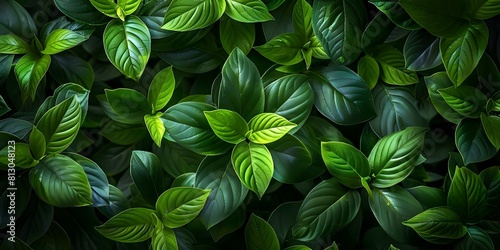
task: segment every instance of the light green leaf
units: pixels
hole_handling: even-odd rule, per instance
[[[312,22],[312,6],[305,0],[300,0],[296,2],[294,7],[293,14],[292,18],[295,32],[301,35],[304,39],[308,40],[313,37]]]
[[[46,147],[46,155],[60,153],[70,146],[73,141],[76,137],[81,125],[81,117],[82,113],[80,105],[77,100],[76,96],[73,96],[53,107],[46,112],[40,119],[36,126],[45,137]]]
[[[407,69],[415,71],[421,71],[431,69],[441,64],[442,63],[440,55],[439,44],[439,39],[429,33],[425,29],[422,29],[411,32],[406,40],[403,51],[404,51],[405,64]]]
[[[88,39],[91,35],[85,35],[81,33],[66,29],[58,29],[51,32],[45,41],[44,50],[41,51],[42,54],[53,55],[69,49],[74,47],[80,44]]]
[[[123,74],[127,77],[139,82],[139,80],[149,59],[151,51],[151,37],[148,28],[140,18],[133,16],[128,16],[125,21],[115,20],[110,21],[104,31],[103,38],[104,48],[107,56],[111,63]]]
[[[149,86],[147,98],[148,102],[152,108],[152,113],[160,110],[164,108],[170,100],[173,94],[175,87],[175,78],[171,67],[167,67],[156,74],[152,81],[150,86]]]
[[[380,73],[380,69],[378,64],[376,60],[372,57],[369,55],[365,55],[358,61],[357,70],[358,75],[366,82],[370,90],[374,88],[377,84]]]
[[[144,121],[151,137],[157,146],[160,147],[161,145],[162,140],[164,136],[166,129],[160,117],[164,114],[160,112],[158,112],[158,113],[154,115],[146,114],[144,117]]]
[[[488,43],[489,32],[486,24],[482,21],[473,23],[463,32],[459,36],[452,38],[441,38],[440,45],[441,57],[447,73],[455,86],[461,85],[474,70],[478,64],[485,50]]]
[[[276,234],[270,224],[261,218],[256,215],[252,213],[248,222],[245,228],[245,235],[246,245],[248,250],[279,250],[280,246]]]
[[[470,170],[464,167],[460,167],[455,172],[448,194],[448,206],[454,209],[459,214],[463,221],[476,222],[480,220],[486,214],[487,198],[487,191],[480,177]]]
[[[443,239],[458,239],[464,236],[467,232],[467,228],[463,225],[459,214],[449,207],[435,207],[426,210],[403,223],[403,225],[411,227],[423,238],[434,243],[441,243]]]
[[[247,122],[237,113],[233,111],[224,109],[217,109],[219,110],[208,111],[204,111],[204,114],[210,126],[216,135],[221,139],[229,143],[236,144],[246,139],[246,134],[248,133],[249,129]]]
[[[82,167],[77,162],[66,156],[57,154],[46,158],[37,166],[30,171],[30,181],[31,185],[40,199],[51,205],[59,207],[77,207],[91,205],[92,203],[92,193],[90,184]]]
[[[370,153],[368,160],[372,168],[372,177],[375,179],[370,183],[374,186],[380,188],[386,188],[394,185],[402,181],[411,173],[419,158],[423,148],[426,129],[417,127],[409,127],[401,131],[393,133],[384,137],[378,141]]]
[[[105,92],[107,103],[100,102],[103,107],[104,105],[104,110],[107,115],[112,119],[118,122],[129,124],[143,124],[143,118],[145,114],[149,114],[151,109],[145,96],[141,93],[135,90],[124,88],[119,88],[117,89],[105,89]],[[108,113],[105,106],[108,106],[110,110]]]
[[[442,89],[438,89],[439,94],[441,95],[448,105],[461,115],[466,117],[473,118],[478,118],[486,105],[487,99],[485,95],[478,89],[470,86],[462,86],[454,87],[454,86]]]
[[[292,233],[294,237],[300,240],[307,241],[315,239],[321,236],[332,234],[343,228],[351,222],[358,213],[361,203],[360,195],[357,191],[348,189],[333,179],[329,179],[321,182],[310,191],[305,198],[299,210],[296,225],[292,228]]]
[[[481,162],[489,159],[495,155],[497,150],[494,145],[490,142],[486,133],[479,119],[463,119],[458,125],[455,131],[455,139],[456,145],[464,161],[465,165],[472,163]]]
[[[474,11],[473,16],[476,19],[482,20],[491,18],[499,14],[500,14],[500,1],[496,0],[487,0],[483,1],[479,1],[483,3],[479,8]]]
[[[30,149],[33,155],[34,159],[39,160],[45,155],[46,149],[46,145],[45,137],[41,131],[36,128],[38,127],[33,127],[33,129],[30,134],[29,139],[29,143]]]
[[[254,44],[255,40],[255,25],[239,22],[227,16],[222,16],[220,20],[220,28],[219,32],[222,45],[225,51],[229,54],[236,48],[239,48],[244,54],[248,54],[251,50]]]
[[[216,22],[222,15],[226,9],[226,1],[224,0],[189,1],[177,0],[173,0],[169,6],[165,15],[164,22],[162,26],[163,29],[177,31],[188,31],[200,29],[207,27]]]
[[[34,100],[37,88],[40,82],[45,75],[51,63],[51,59],[49,55],[44,55],[40,56],[34,53],[29,53],[20,58],[14,68],[15,75],[21,91],[21,96],[23,103],[30,96],[32,100]]]
[[[333,141],[329,142],[321,142],[321,154],[327,168],[334,178],[347,187],[354,189],[361,187],[361,179],[370,175],[371,170],[366,156],[360,151],[351,145],[343,142],[338,142]]]
[[[276,141],[282,137],[297,125],[289,121],[285,118],[277,114],[273,113],[263,113],[258,115],[257,115],[249,121],[248,125],[251,132],[248,138],[251,142],[262,144],[270,143]]]
[[[203,208],[210,193],[210,190],[205,190],[189,187],[175,187],[168,190],[161,194],[156,203],[156,209],[160,214],[164,225],[170,228],[177,228],[185,225],[197,217]]]
[[[225,11],[226,14],[233,19],[241,22],[248,23],[264,22],[274,20],[273,16],[269,13],[266,5],[260,0],[226,0],[227,4],[227,7]]]
[[[110,17],[115,18],[119,18],[123,21],[125,15],[130,15],[136,11],[141,4],[142,0],[116,0],[112,1],[106,0],[91,0],[92,5],[98,10],[102,13]]]
[[[163,172],[158,157],[154,154],[146,151],[134,150],[130,159],[130,175],[139,192],[144,199],[151,204],[155,204],[155,203],[164,190],[165,185],[165,181],[163,176]]]
[[[169,228],[164,226],[160,219],[157,218],[155,213],[154,215],[154,220],[155,228],[153,232],[152,233],[152,245],[153,249],[158,250],[178,250],[177,238],[173,230]]]
[[[38,160],[34,158],[34,157],[30,151],[30,146],[25,143],[21,143],[17,142],[14,147],[8,145],[4,147],[4,148],[0,150],[0,166],[5,169],[7,169],[7,165],[14,163],[16,168],[26,169],[30,168],[38,164]],[[14,158],[8,157],[14,154]]]
[[[298,63],[302,61],[303,57],[301,52],[304,47],[305,42],[302,36],[296,33],[284,33],[286,34],[281,34],[273,38],[265,44],[255,48],[260,54],[272,61],[279,64],[286,65],[293,65]]]
[[[362,51],[361,42],[361,38],[366,20],[365,8],[361,0],[348,1],[342,0],[320,0],[313,2],[312,21],[312,26],[315,34],[325,49],[328,55],[335,64],[349,65],[359,56]]]
[[[274,166],[271,154],[270,153],[266,146],[258,144],[252,142],[248,143],[244,141],[236,145],[232,151],[231,160],[232,164],[237,175],[240,180],[244,185],[257,194],[259,199],[263,196],[268,187],[274,172]]]
[[[500,147],[500,117],[496,116],[490,115],[489,116],[482,112],[480,117],[483,127],[484,130],[487,136],[490,141],[495,147],[497,151]]]
[[[464,238],[463,238],[456,244],[454,249],[461,250],[473,249],[478,250],[486,250],[495,249],[494,243],[488,234],[484,230],[479,227],[472,226],[467,228],[467,233]]]
[[[371,55],[379,62],[380,68],[380,79],[385,82],[389,84],[398,85],[408,85],[413,84],[418,82],[418,77],[416,73],[405,69],[405,60],[403,55],[398,49],[388,46],[382,46],[374,49]]]
[[[102,225],[95,227],[96,230],[102,235],[111,240],[126,243],[141,242],[149,239],[154,231],[154,228],[152,216],[155,212],[154,210],[145,208],[130,208],[118,214],[110,219]]]
[[[3,54],[23,54],[31,52],[31,48],[29,44],[27,43],[21,38],[15,35],[9,34],[11,35],[0,35],[0,53]]]

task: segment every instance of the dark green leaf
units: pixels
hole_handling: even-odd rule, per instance
[[[178,187],[169,189],[162,194],[161,194],[156,203],[156,209],[160,214],[164,225],[170,228],[177,228],[185,225],[197,217],[203,208],[211,191],[209,190],[205,190],[189,187]]]
[[[219,0],[197,1],[191,1],[173,0],[166,12],[162,28],[164,29],[176,31],[187,31],[199,29],[207,27],[212,24],[220,18],[226,9],[226,1]]]
[[[203,156],[196,153],[179,145],[179,144],[164,140],[162,144],[161,148],[155,147],[153,148],[153,152],[157,155],[160,160],[160,163],[164,171],[166,171],[170,176],[176,177],[180,175],[185,173],[196,172],[199,165],[204,158]]]
[[[112,89],[114,90],[107,89],[105,90],[107,102],[107,105],[115,115],[111,117],[108,112],[108,116],[114,120],[122,123],[129,124],[143,124],[144,122],[143,118],[145,114],[149,114],[151,109],[145,96],[141,93],[135,90],[124,88]],[[101,105],[105,107],[104,111],[106,112],[106,103],[102,102],[101,101]]]
[[[487,189],[487,200],[488,204],[495,205],[497,206],[500,205],[500,172],[499,167],[491,167],[481,171],[480,176],[483,182],[483,183]]]
[[[480,220],[485,214],[487,202],[487,191],[479,176],[468,169],[464,167],[460,167],[455,172],[448,195],[448,205],[456,211],[464,221],[474,222]]]
[[[171,187],[195,187],[195,183],[196,173],[192,172],[194,173],[188,173],[182,174],[176,177],[172,183]]]
[[[269,12],[265,4],[260,0],[226,0],[227,6],[225,13],[234,20],[246,23],[266,22],[274,19]]]
[[[150,238],[154,228],[152,216],[155,211],[150,209],[142,208],[130,208],[118,214],[110,219],[102,225],[95,228],[99,233],[108,238],[115,241],[129,243],[145,241]]]
[[[467,249],[471,249],[484,250],[495,249],[495,247],[492,240],[488,234],[482,229],[479,227],[473,226],[467,228],[467,233],[465,237],[456,244],[454,249],[460,250],[462,249],[466,250]]]
[[[245,229],[245,236],[247,248],[249,250],[279,250],[280,246],[276,234],[270,224],[261,218],[256,215],[252,213]]]
[[[410,70],[417,71],[421,71],[431,69],[441,64],[442,63],[440,55],[439,44],[439,38],[437,38],[428,33],[425,29],[421,29],[411,32],[406,41],[404,47],[404,55],[406,68]]]
[[[460,86],[456,87],[455,86],[442,89],[438,89],[439,93],[445,101],[450,107],[461,115],[470,118],[479,118],[479,117],[485,106],[487,101],[486,97],[480,90],[470,86]]]
[[[145,151],[134,150],[131,157],[130,162],[130,174],[140,193],[143,198],[151,204],[155,204],[156,201],[163,191],[165,186],[164,181],[163,174],[158,157],[152,153]]]
[[[484,161],[494,156],[497,150],[491,143],[488,138],[484,129],[479,119],[463,119],[458,125],[455,131],[455,139],[456,145],[459,151],[463,158],[465,165],[470,163],[474,163]]]
[[[131,207],[128,200],[124,193],[119,189],[113,185],[109,185],[109,203],[107,206],[101,207],[98,208],[100,212],[101,212],[108,218],[110,218],[127,209]]]
[[[406,69],[405,64],[405,60],[403,55],[398,49],[388,46],[382,46],[374,49],[374,51],[370,54],[379,62],[380,68],[380,79],[385,82],[389,84],[398,85],[408,85],[413,84],[418,82],[418,77],[416,73]]]
[[[129,146],[122,146],[111,143],[103,145],[98,151],[92,154],[92,158],[102,169],[108,176],[112,176],[117,174],[121,172],[126,169],[129,165],[130,159],[132,152],[132,148]]]
[[[106,24],[109,20],[109,18],[101,13],[94,7],[90,1],[86,0],[55,0],[54,2],[58,9],[67,16],[73,19],[87,24],[96,25],[101,25]]]
[[[23,8],[21,4],[14,0],[5,0],[0,3],[0,35],[5,35],[11,33],[23,38],[30,39],[34,37],[37,33],[37,29],[34,21],[28,12]]]
[[[222,237],[227,235],[241,228],[244,224],[246,220],[246,209],[241,206],[236,210],[236,211],[224,220],[219,223],[211,228],[209,230],[211,236],[214,241],[214,242],[218,242]]]
[[[429,209],[427,208],[442,206],[446,206],[447,201],[446,197],[447,197],[445,192],[441,189],[425,186],[418,186],[407,189],[408,192],[417,199],[424,209]]]
[[[49,72],[56,81],[61,84],[72,82],[80,85],[90,90],[94,81],[94,72],[91,65],[87,62],[76,56],[67,52],[63,52],[52,56],[51,67],[49,68]]]
[[[369,2],[373,4],[383,13],[394,23],[400,27],[409,30],[413,30],[421,28],[421,26],[413,20],[397,1],[391,0],[370,0]]]
[[[279,243],[283,244],[290,232],[292,228],[296,222],[297,214],[301,206],[301,202],[285,202],[280,205],[273,211],[269,217],[268,222],[273,228],[276,233]]]
[[[114,121],[110,121],[105,124],[99,132],[99,134],[103,136],[107,139],[116,144],[123,145],[131,145],[138,142],[148,135],[148,131],[143,124],[137,124],[133,125],[125,124]]]
[[[220,21],[220,37],[222,45],[225,51],[229,54],[236,48],[239,48],[244,54],[248,54],[251,50],[254,44],[255,38],[255,24],[249,24],[236,21],[226,16],[223,16]]]
[[[453,123],[458,124],[463,117],[452,109],[446,102],[437,90],[448,88],[453,86],[453,84],[445,72],[439,72],[429,76],[424,77],[426,85],[428,90],[429,96],[433,105],[440,115],[444,117],[447,120]]]
[[[29,144],[31,152],[32,152],[33,156],[36,160],[40,160],[45,154],[47,145],[43,133],[35,127],[33,127],[33,129],[30,134],[29,140]]]
[[[396,26],[385,14],[381,13],[377,13],[377,14],[373,19],[366,27],[363,33],[361,41],[363,50],[366,52],[372,51],[373,47],[381,44],[385,42],[385,40],[389,37]],[[385,0],[384,2],[381,4],[385,4]]]
[[[97,207],[108,206],[110,202],[110,193],[108,180],[105,174],[101,168],[93,161],[75,153],[70,153],[66,155],[68,156],[79,164],[83,169],[89,181],[92,191],[92,203],[93,207]]]
[[[55,249],[63,250],[71,250],[70,240],[67,234],[61,226],[57,222],[53,221],[48,230],[42,237],[30,245],[35,249],[57,250]]]
[[[487,136],[490,141],[495,147],[497,151],[500,147],[500,117],[496,116],[489,115],[489,116],[484,113],[481,113],[480,117],[485,132]]]

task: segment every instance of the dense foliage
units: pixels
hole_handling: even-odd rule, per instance
[[[360,249],[493,249],[500,246],[500,72],[500,1],[492,0],[174,0],[0,0],[0,191],[1,249]]]

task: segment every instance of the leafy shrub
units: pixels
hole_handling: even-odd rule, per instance
[[[6,236],[0,249],[245,249],[493,249],[500,244],[500,178],[498,150],[500,146],[500,81],[499,2],[495,0],[465,1],[313,0],[1,0],[0,7],[0,111],[1,227]]]

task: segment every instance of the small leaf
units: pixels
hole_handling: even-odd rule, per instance
[[[45,138],[42,132],[35,127],[33,127],[33,129],[30,134],[29,141],[29,143],[30,149],[33,155],[34,159],[39,160],[45,155],[46,149],[47,144],[46,143]]]
[[[0,53],[3,54],[24,54],[28,53],[32,50],[31,49],[30,45],[26,43],[23,39],[15,35],[9,34],[11,35],[0,35]]]
[[[481,113],[480,117],[485,132],[487,136],[491,143],[495,146],[496,150],[500,149],[500,117],[496,116],[490,115],[489,116],[483,113]]]
[[[266,146],[251,142],[249,143],[242,141],[234,147],[231,157],[231,161],[237,175],[240,180],[244,185],[257,194],[259,199],[263,196],[268,187],[273,175],[274,170],[274,166],[271,154],[270,153]]]
[[[295,32],[301,35],[305,39],[307,40],[311,38],[313,34],[312,25],[312,6],[305,0],[300,0],[296,2],[294,7],[293,14],[292,18]]]
[[[0,165],[3,169],[7,170],[7,165],[12,165],[12,163],[17,167],[23,169],[27,169],[37,165],[38,164],[38,160],[34,158],[30,150],[30,146],[25,143],[16,143],[14,147],[14,152],[11,145],[6,146],[0,150]],[[15,158],[9,157],[9,154],[11,157],[13,153]]]
[[[153,249],[158,250],[168,249],[171,250],[178,250],[177,238],[173,230],[163,225],[160,219],[158,219],[155,214],[154,217],[155,230],[152,233],[152,245]]]
[[[473,118],[478,118],[483,110],[486,104],[487,100],[486,96],[478,89],[470,86],[460,86],[456,87],[450,87],[443,89],[439,89],[438,91],[448,105],[461,115],[466,117]]]
[[[464,236],[467,232],[467,228],[462,224],[460,216],[453,209],[446,207],[435,207],[426,210],[403,223],[406,226],[413,228],[421,237],[434,243],[440,243],[440,239],[458,239]]]
[[[167,190],[161,194],[156,203],[156,209],[160,214],[164,225],[170,228],[177,228],[185,225],[195,219],[202,210],[211,191],[188,187],[176,187]]]
[[[24,103],[29,96],[33,100],[34,100],[37,88],[40,82],[45,75],[50,65],[51,61],[51,57],[48,55],[44,55],[40,56],[34,53],[29,53],[20,58],[14,68],[15,75],[21,91],[21,99]]]
[[[248,23],[267,22],[265,21],[275,20],[269,12],[265,4],[260,0],[226,0],[227,6],[225,13],[231,18],[240,22]]]
[[[479,176],[468,169],[464,167],[460,167],[455,172],[448,195],[448,205],[456,211],[464,221],[472,222],[479,221],[486,214],[487,196],[487,191]]]
[[[0,116],[2,116],[7,113],[11,110],[6,103],[3,97],[0,94]]]
[[[464,161],[465,165],[472,163],[481,162],[489,159],[495,155],[497,151],[495,147],[490,141],[479,119],[463,119],[458,125],[455,131],[455,139],[456,145]]]
[[[141,4],[142,0],[117,0],[113,1],[101,0],[90,0],[93,6],[102,13],[110,17],[115,18],[119,18],[124,21],[124,15],[130,15],[136,11]]]
[[[154,204],[158,198],[162,193],[164,189],[164,181],[163,174],[158,157],[152,153],[146,151],[134,150],[130,159],[130,175],[132,179],[138,190],[143,198],[151,204]]]
[[[280,246],[276,234],[271,226],[266,221],[252,213],[245,229],[245,237],[247,248],[249,250],[259,250],[263,249],[274,250],[279,250]]]
[[[220,20],[220,37],[222,45],[225,51],[229,54],[236,48],[239,48],[244,54],[248,54],[251,50],[254,44],[255,40],[255,25],[246,23],[239,22],[232,19],[227,16],[223,16]]]
[[[78,45],[87,40],[91,34],[85,35],[81,33],[66,29],[58,29],[51,32],[45,41],[44,50],[41,51],[42,54],[53,55],[69,49],[74,47]]]
[[[371,55],[378,61],[381,69],[380,75],[380,79],[385,82],[389,84],[398,85],[405,85],[414,84],[418,82],[418,77],[416,73],[408,70],[405,67],[405,60],[403,55],[398,49],[388,46],[380,46],[382,47],[375,48]]]
[[[378,81],[378,80],[380,73],[380,69],[378,64],[376,60],[372,57],[368,55],[364,55],[358,62],[357,69],[359,71],[357,71],[360,76],[367,84],[370,90],[374,88]]]
[[[188,31],[200,29],[210,26],[220,18],[226,9],[226,1],[222,0],[192,1],[173,0],[169,6],[165,15],[164,22],[162,26],[163,29],[175,31]]]
[[[250,141],[255,143],[264,144],[270,143],[276,141],[282,137],[297,125],[289,121],[283,117],[277,114],[273,113],[262,113],[252,118],[248,124],[251,134],[247,137]]]
[[[144,117],[144,120],[147,128],[151,137],[157,146],[160,147],[161,145],[162,140],[164,136],[166,129],[160,117],[164,114],[160,112],[159,112],[155,115],[146,114]]]
[[[439,44],[439,38],[437,38],[428,33],[425,29],[421,29],[412,32],[406,40],[403,51],[404,51],[405,64],[407,69],[415,71],[421,71],[431,69],[441,64],[442,63],[440,55]]]
[[[246,139],[246,135],[249,130],[247,122],[237,113],[233,111],[224,109],[217,110],[209,111],[204,111],[204,114],[210,126],[216,135],[223,140],[229,143],[236,144]]]
[[[484,230],[479,227],[473,226],[467,228],[467,233],[464,238],[463,238],[455,245],[455,249],[463,250],[470,249],[484,250],[495,249],[494,243],[493,242],[489,235]]]
[[[298,63],[303,60],[303,56],[301,52],[304,47],[304,41],[302,36],[296,33],[284,33],[286,34],[281,34],[273,38],[269,41],[263,45],[259,46],[255,48],[259,53],[268,59],[276,63],[283,65],[293,65]]]
[[[118,214],[110,219],[102,225],[95,228],[100,234],[111,240],[126,243],[141,242],[149,239],[154,231],[154,227],[152,218],[152,214],[156,211],[145,208],[130,208]]]
[[[175,78],[171,67],[167,67],[156,74],[152,81],[150,86],[149,86],[147,98],[148,102],[152,108],[152,113],[156,112],[164,108],[170,100],[173,94],[175,87]]]

